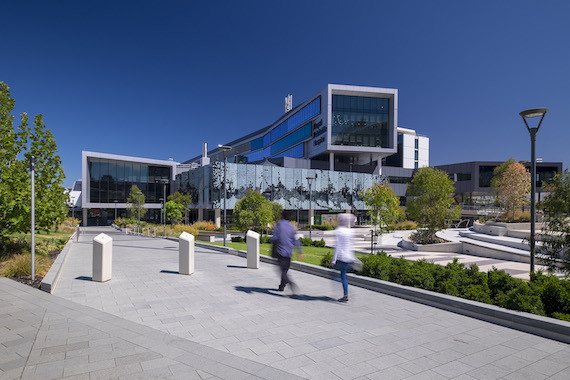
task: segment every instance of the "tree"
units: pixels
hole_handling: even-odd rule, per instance
[[[365,191],[363,198],[366,205],[369,209],[368,213],[372,220],[373,224],[379,228],[381,232],[389,232],[394,230],[396,224],[404,215],[403,211],[400,207],[399,199],[392,190],[389,185],[376,183]]]
[[[190,195],[177,192],[172,194],[167,197],[168,201],[165,205],[166,211],[167,219],[174,220],[175,223],[179,223],[180,221],[186,214],[189,209],[192,200]],[[167,204],[171,203],[170,206]]]
[[[559,269],[565,273],[570,275],[570,173],[567,169],[564,172],[555,176],[553,183],[548,189],[552,191],[543,201],[545,224],[542,231],[543,238],[543,245],[539,248],[540,256],[540,261],[552,271]]]
[[[130,218],[133,219],[143,218],[146,214],[147,210],[145,207],[145,196],[136,185],[132,185],[127,200],[127,210]]]
[[[252,190],[249,190],[245,197],[241,199],[236,203],[233,214],[236,225],[241,229],[245,231],[249,229],[260,228],[262,232],[265,227],[274,221],[274,214],[273,207],[270,202],[265,199],[261,194]]]
[[[406,210],[411,219],[415,220],[423,227],[427,229],[425,238],[426,242],[436,242],[437,240],[435,233],[439,230],[446,228],[446,220],[451,219],[459,218],[459,209],[456,207],[452,209],[451,206],[454,200],[452,196],[454,189],[453,182],[445,172],[429,167],[425,167],[418,170],[408,187],[408,199]]]
[[[515,219],[515,211],[516,207],[521,206],[528,196],[530,191],[530,176],[528,170],[520,163],[515,161],[511,162],[507,161],[508,165],[502,169],[494,184],[497,192],[499,202],[504,207],[508,209],[512,209],[512,218]],[[497,169],[504,165],[504,164],[497,168]]]
[[[510,158],[494,169],[493,176],[491,180],[491,187],[490,192],[492,196],[494,196],[497,202],[499,201],[499,190],[503,176],[503,175],[506,170],[511,164],[517,162],[512,158]]]
[[[179,223],[182,218],[184,217],[184,213],[186,209],[186,207],[182,204],[176,202],[172,200],[170,200],[165,204],[166,214],[166,220],[170,220],[174,223]]]
[[[67,212],[66,203],[68,199],[62,184],[65,177],[61,164],[61,160],[57,153],[57,147],[54,136],[44,125],[42,115],[38,115],[34,119],[35,128],[31,129],[28,125],[29,118],[25,112],[20,115],[20,125],[15,129],[13,123],[15,118],[11,115],[15,102],[11,97],[9,87],[4,83],[0,81],[0,237],[4,238],[13,233],[28,233],[31,229],[31,195],[30,166],[29,161],[31,156],[35,156],[35,214],[36,226],[46,230],[64,219]]]

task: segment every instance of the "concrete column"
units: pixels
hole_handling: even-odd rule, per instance
[[[195,239],[193,235],[186,232],[183,232],[179,237],[179,274],[189,275],[194,273],[194,245]]]
[[[251,230],[249,230],[246,235],[247,253],[247,267],[249,268],[258,269],[260,261],[260,234]]]
[[[83,218],[83,224],[81,225],[86,226],[87,226],[88,209],[84,208],[83,208],[82,212]]]
[[[105,234],[101,233],[94,238],[93,241],[92,281],[103,282],[110,280],[112,276],[112,238]]]
[[[204,209],[199,208],[198,211],[198,221],[203,221],[204,219]]]
[[[329,170],[333,171],[335,170],[334,167],[334,153],[330,152],[329,155]]]
[[[315,224],[314,221],[314,215],[315,211],[316,210],[312,209],[310,210],[309,211],[309,215],[308,220],[309,218],[309,223],[310,225],[314,225]]]
[[[220,228],[221,226],[221,209],[216,209],[214,210],[215,216],[215,224],[217,228]]]

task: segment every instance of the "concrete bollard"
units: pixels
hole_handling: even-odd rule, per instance
[[[183,231],[179,238],[179,274],[189,275],[194,273],[194,245],[195,239],[193,235]]]
[[[93,266],[92,281],[103,282],[111,280],[112,274],[112,238],[105,234],[101,233],[93,239]]]
[[[249,268],[258,269],[260,262],[260,234],[251,230],[249,230],[246,235],[247,251],[247,267]]]

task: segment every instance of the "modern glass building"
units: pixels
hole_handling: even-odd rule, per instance
[[[108,219],[114,219],[115,214],[120,217],[126,215],[127,200],[132,186],[136,185],[144,195],[147,212],[146,219],[153,221],[160,220],[160,211],[164,194],[171,195],[171,186],[174,180],[177,162],[157,160],[110,154],[82,151],[82,194],[83,220],[87,220],[89,225],[98,224],[107,224]]]
[[[397,152],[396,136],[398,97],[397,89],[330,84],[315,95],[287,112],[272,124],[224,145],[233,147],[230,152],[224,153],[216,148],[206,153],[214,161],[222,161],[226,153],[230,162],[257,163],[267,160],[276,162],[285,157],[310,161],[301,165],[316,169],[350,171],[380,173],[381,159]],[[200,162],[202,156],[198,156],[184,162],[190,164]]]

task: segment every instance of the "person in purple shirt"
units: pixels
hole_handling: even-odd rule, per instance
[[[301,257],[302,255],[301,245],[296,236],[296,232],[295,227],[288,221],[283,219],[278,222],[274,228],[271,240],[274,247],[273,247],[281,272],[281,282],[277,291],[283,291],[288,283],[294,293],[297,288],[296,284],[290,280],[288,273],[293,253],[293,248],[296,247]]]

